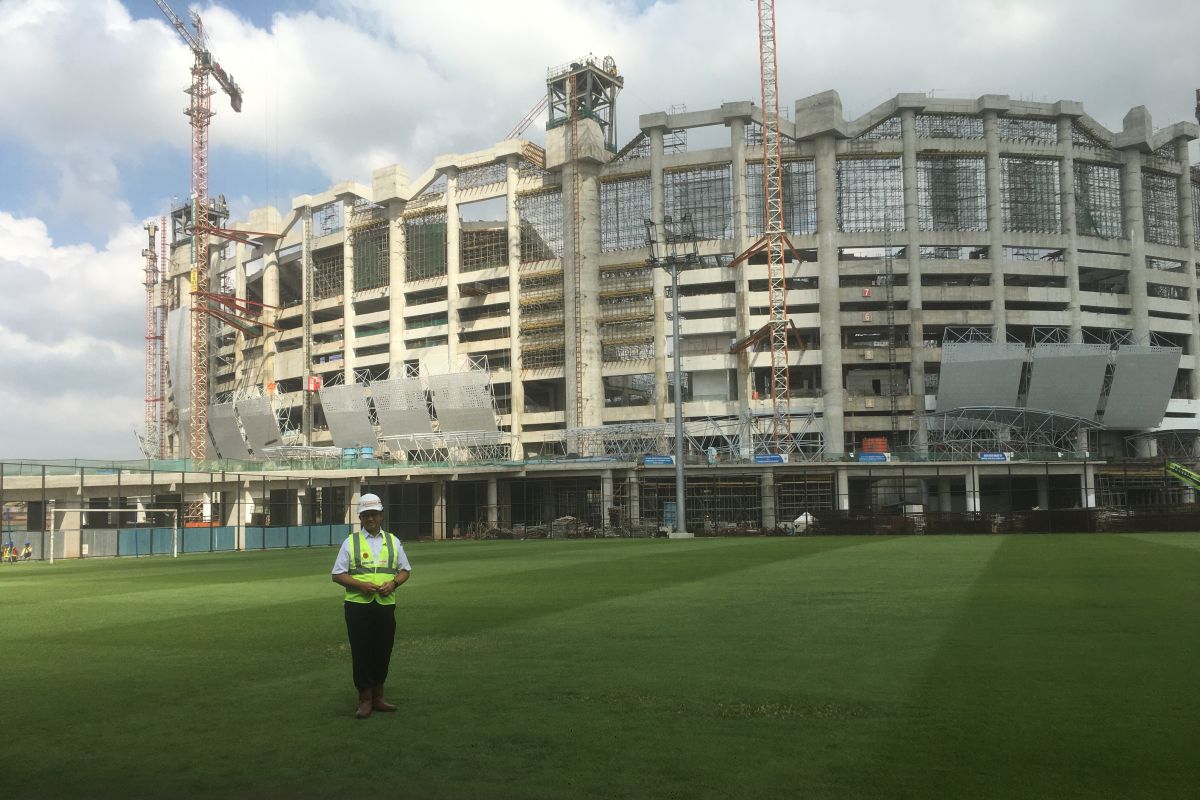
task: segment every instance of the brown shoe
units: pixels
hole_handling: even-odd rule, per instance
[[[357,719],[365,719],[371,716],[373,708],[372,695],[372,690],[369,689],[359,690],[358,704],[355,715]]]
[[[386,712],[394,712],[398,710],[397,706],[386,701],[383,696],[383,685],[374,687],[371,691],[371,706],[375,711]]]

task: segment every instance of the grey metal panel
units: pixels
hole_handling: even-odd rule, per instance
[[[489,374],[477,371],[428,376],[429,383],[442,432],[488,431],[493,432],[498,430]]]
[[[419,378],[404,377],[381,381],[371,382],[370,387],[381,432],[383,436],[429,434],[433,432],[432,422],[426,400],[425,390]]]
[[[218,454],[223,458],[229,459],[246,460],[250,459],[250,454],[236,418],[234,404],[230,402],[210,405],[208,415],[209,425],[212,441]]]
[[[1065,413],[1089,419],[1096,419],[1110,350],[1107,345],[1073,344],[1047,344],[1035,346],[1032,351],[1033,361],[1031,381],[1026,404],[1028,408]]]
[[[270,399],[265,397],[238,399],[234,405],[243,425],[248,443],[253,451],[261,456],[265,448],[281,444],[281,438],[277,420]]]
[[[1103,423],[1110,428],[1152,428],[1161,423],[1173,388],[1180,360],[1181,349],[1126,345],[1119,348],[1115,358],[1115,372],[1105,408]]]
[[[1021,374],[1025,357],[1025,347],[1019,343],[951,343],[943,345],[942,360],[937,397],[937,410],[941,412],[966,406],[1013,406],[1017,404]]]
[[[171,384],[172,399],[179,412],[189,408],[190,386],[190,355],[191,351],[190,332],[190,310],[185,307],[168,311],[167,320],[167,351],[168,373]],[[179,430],[186,430],[185,426]]]
[[[326,420],[335,445],[344,448],[363,446],[378,447],[378,441],[370,419],[365,388],[360,383],[321,388],[319,393]]]

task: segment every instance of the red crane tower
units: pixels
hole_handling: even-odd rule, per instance
[[[758,17],[763,139],[764,236],[734,261],[734,265],[746,262],[752,256],[765,250],[767,255],[770,316],[768,326],[733,346],[732,352],[738,352],[754,340],[769,337],[771,354],[772,439],[777,452],[791,441],[789,355],[785,265],[786,254],[794,249],[786,234],[783,204],[781,142],[778,93],[774,1],[758,0]]]
[[[190,14],[194,34],[164,0],[154,1],[193,52],[195,59],[191,72],[190,103],[184,113],[190,118],[192,131],[191,203],[192,211],[190,292],[191,296],[191,378],[187,457],[197,461],[207,459],[208,442],[207,417],[209,393],[208,309],[209,305],[209,235],[218,231],[210,219],[208,185],[209,124],[212,116],[210,78],[214,76],[221,89],[229,96],[232,109],[239,113],[242,105],[242,91],[227,72],[216,62],[207,46],[202,21],[197,13]]]

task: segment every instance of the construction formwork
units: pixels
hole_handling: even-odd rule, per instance
[[[987,199],[985,181],[986,168],[984,157],[922,156],[917,159],[918,226],[924,231],[949,230],[983,231],[987,229]]]
[[[1001,169],[1002,218],[1005,231],[1057,234],[1061,232],[1061,215],[1059,165],[1056,160],[1018,157],[1002,157],[1000,161]]]
[[[600,234],[602,251],[607,252],[640,248],[646,246],[646,234],[645,221],[651,217],[651,188],[649,175],[603,181],[600,187],[601,202],[600,213]]]
[[[845,232],[898,231],[903,229],[903,171],[901,158],[850,158],[837,160],[838,208],[839,229]]]
[[[1144,234],[1146,241],[1160,244],[1176,246],[1180,245],[1179,199],[1177,179],[1171,175],[1145,170],[1142,173],[1142,200],[1144,224]]]
[[[1079,161],[1074,161],[1076,222],[1077,232],[1081,235],[1110,239],[1120,238],[1124,231],[1121,192],[1120,170],[1116,167]]]
[[[785,227],[786,231],[793,234],[811,234],[816,232],[816,191],[814,162],[807,160],[787,160],[782,163],[782,186]],[[747,232],[752,237],[762,236],[764,232],[764,209],[763,166],[761,162],[747,162],[745,171],[746,181]]]

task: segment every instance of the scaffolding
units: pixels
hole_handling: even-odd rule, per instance
[[[651,268],[644,264],[614,266],[600,271],[600,331],[602,360],[606,362],[622,362],[655,358],[654,285]]]
[[[507,182],[507,167],[503,162],[463,169],[458,175],[456,185],[458,190],[462,191]]]
[[[649,176],[637,176],[618,180],[605,181],[601,183],[600,233],[602,252],[609,252],[645,247],[645,235],[644,220],[651,216],[651,188]]]
[[[857,138],[875,140],[897,140],[902,138],[902,128],[900,116],[893,116],[886,119],[877,125],[860,134]]]
[[[385,223],[378,226],[354,232],[352,243],[354,257],[353,264],[353,287],[356,292],[370,289],[387,288],[390,284],[390,255],[389,251],[390,229]]]
[[[983,121],[981,117],[958,114],[918,114],[915,118],[915,134],[919,138],[984,139]]]
[[[997,121],[999,139],[1011,141],[1052,145],[1057,143],[1057,126],[1055,122],[1046,120],[1024,118],[1000,117]]]
[[[1180,246],[1179,197],[1176,178],[1170,175],[1146,170],[1142,171],[1142,181],[1144,226],[1145,241],[1174,246]]]
[[[521,353],[521,365],[523,369],[542,369],[560,367],[564,364],[565,327],[563,297],[563,276],[561,268],[520,274],[519,319],[519,338]]]
[[[464,272],[507,266],[509,254],[507,225],[503,222],[462,222],[460,228],[460,270]]]
[[[520,224],[520,259],[522,263],[528,263],[562,258],[564,245],[562,197],[561,189],[547,191],[520,195],[517,199],[517,207]]]
[[[344,254],[342,245],[313,252],[312,299],[325,299],[343,294],[344,280]]]
[[[1196,245],[1200,246],[1200,183],[1193,181],[1191,187],[1193,214],[1193,235]]]
[[[698,239],[727,239],[732,237],[732,190],[729,164],[712,166],[664,173],[663,184],[666,216],[678,221],[690,216]]]
[[[839,229],[844,232],[861,232],[903,229],[903,215],[892,214],[890,209],[903,206],[903,172],[901,158],[858,158],[837,160],[838,212]]]
[[[1074,165],[1077,232],[1081,235],[1110,239],[1123,237],[1123,221],[1120,170],[1116,167],[1079,161],[1075,161]]]
[[[985,176],[985,160],[981,157],[960,157],[922,156],[917,159],[918,225],[922,231],[951,230],[984,231],[987,227],[987,218]]]
[[[816,205],[815,164],[810,160],[790,160],[782,162],[782,188],[785,225],[787,232],[797,234],[812,234],[816,232]],[[764,235],[764,210],[763,167],[762,162],[746,162],[747,221],[748,235],[753,238]]]
[[[927,432],[930,452],[947,455],[964,460],[976,460],[981,453],[1016,453],[1075,454],[1080,450],[1083,439],[1079,432],[1103,428],[1099,422],[1071,415],[1030,409],[992,406],[977,406],[924,415],[924,422]]]
[[[1008,157],[1001,157],[1001,200],[1004,231],[1047,233],[1061,233],[1061,217],[1059,164],[1057,160]]]
[[[341,231],[344,227],[344,206],[339,200],[312,208],[313,236],[318,237],[329,235]]]
[[[1073,145],[1077,147],[1085,147],[1100,150],[1110,150],[1109,146],[1103,142],[1100,138],[1084,127],[1077,121],[1073,120],[1071,126],[1071,135]]]
[[[447,274],[447,213],[444,209],[407,216],[404,220],[405,242],[405,281],[414,281]]]
[[[634,138],[618,151],[613,160],[614,163],[629,161],[640,159],[645,159],[650,157],[650,137],[644,132],[639,132]]]

